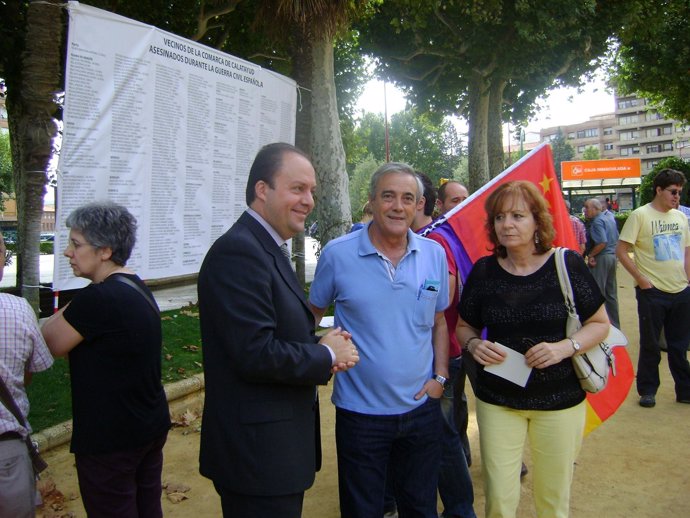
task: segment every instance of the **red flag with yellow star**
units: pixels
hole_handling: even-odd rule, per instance
[[[441,235],[455,259],[460,277],[464,282],[476,259],[489,254],[489,242],[485,226],[486,220],[485,201],[497,186],[510,181],[521,180],[530,181],[537,185],[547,201],[556,233],[553,245],[578,250],[578,246],[555,172],[550,145],[545,143],[536,148],[448,213],[434,224],[432,231]],[[611,375],[606,388],[598,394],[587,394],[587,419],[585,429],[585,434],[589,433],[615,412],[626,398],[634,377],[632,365],[629,355],[624,347],[615,347],[614,352],[616,360],[616,375]]]
[[[477,259],[488,254],[489,243],[485,227],[486,217],[484,207],[486,199],[497,186],[510,181],[525,180],[533,182],[544,195],[548,203],[556,232],[554,246],[568,247],[575,250],[579,248],[570,223],[569,217],[555,173],[551,150],[549,144],[542,144],[476,192],[454,211],[446,215],[448,223],[460,238],[470,260],[473,264]]]

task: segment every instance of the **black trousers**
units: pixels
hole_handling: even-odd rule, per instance
[[[214,487],[220,496],[223,515],[224,518],[300,518],[302,512],[304,492],[286,495],[269,496],[265,495],[248,495],[236,493],[214,483]]]

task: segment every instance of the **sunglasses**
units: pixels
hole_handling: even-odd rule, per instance
[[[676,189],[669,189],[667,188],[663,190],[665,190],[669,192],[672,196],[676,196],[676,195],[680,196],[682,192],[682,190]]]

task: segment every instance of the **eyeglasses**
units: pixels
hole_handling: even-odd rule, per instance
[[[677,196],[676,195],[680,196],[682,192],[682,189],[669,189],[667,188],[663,190],[670,192],[669,193],[673,196]]]

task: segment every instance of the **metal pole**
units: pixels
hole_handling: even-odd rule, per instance
[[[385,80],[383,84],[384,88],[384,107],[385,129],[385,150],[386,162],[390,162],[390,152],[389,133],[389,129],[387,111],[387,105],[386,84]]]

